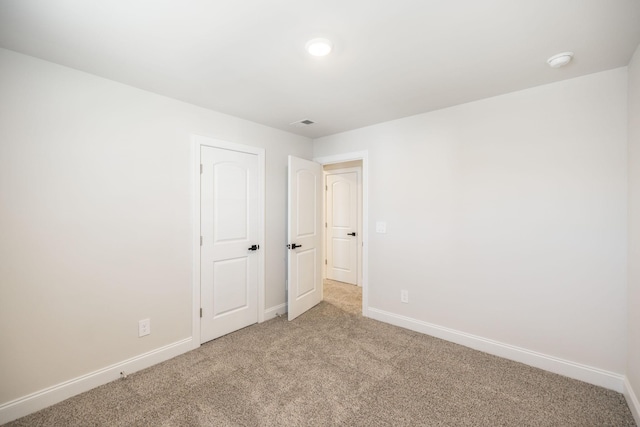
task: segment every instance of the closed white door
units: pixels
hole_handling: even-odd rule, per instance
[[[288,319],[292,320],[322,301],[322,217],[322,165],[292,156],[289,156],[288,189]]]
[[[326,175],[327,244],[326,248],[327,260],[326,278],[356,285],[358,277],[358,201],[358,176],[356,172],[332,174]]]
[[[230,150],[203,146],[201,152],[201,322],[201,342],[208,341],[258,322],[257,297],[258,275],[258,190],[258,155]]]

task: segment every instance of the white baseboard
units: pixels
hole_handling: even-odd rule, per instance
[[[624,393],[625,398],[635,420],[636,424],[640,426],[640,401],[638,400],[638,396],[634,391],[630,383],[629,382],[627,376],[624,379]]]
[[[288,304],[284,303],[267,309],[265,309],[264,316],[264,321],[270,320],[274,318],[284,314],[287,313],[287,305]]]
[[[622,393],[624,388],[624,376],[619,374],[555,357],[466,333],[370,307],[368,307],[368,317],[377,320],[436,337],[504,358],[522,363],[545,370]]]
[[[128,374],[141,370],[189,351],[193,349],[192,337],[179,341],[115,364],[50,387],[31,394],[6,403],[0,404],[0,425],[4,424],[62,401],[73,396],[120,378],[122,370]]]

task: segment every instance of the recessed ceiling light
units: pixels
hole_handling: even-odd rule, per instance
[[[558,68],[563,66],[567,64],[571,61],[574,54],[573,52],[564,52],[555,55],[549,58],[546,62],[553,68]]]
[[[305,47],[308,53],[314,56],[326,56],[331,52],[332,48],[332,43],[328,39],[322,38],[316,38],[307,42]]]

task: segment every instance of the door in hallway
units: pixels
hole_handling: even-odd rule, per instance
[[[358,232],[359,228],[358,223],[359,216],[358,207],[358,175],[356,171],[343,173],[330,173],[326,175],[326,220],[327,224],[326,243],[326,254],[327,258],[326,269],[326,278],[352,284],[358,284]]]

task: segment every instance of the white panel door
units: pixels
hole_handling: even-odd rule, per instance
[[[327,278],[356,285],[358,273],[357,267],[358,241],[357,233],[358,229],[358,179],[356,171],[347,173],[331,174],[326,175],[326,181],[327,201],[326,205],[327,215],[327,245],[326,249],[327,257],[327,269],[326,274]]]
[[[288,319],[292,320],[322,301],[322,194],[322,165],[292,156],[289,156],[288,189]]]
[[[258,259],[256,252],[259,248],[258,244],[258,155],[224,149],[202,146],[201,151],[202,172],[201,177],[201,311],[201,342],[206,342],[257,322],[258,317],[257,305]]]

